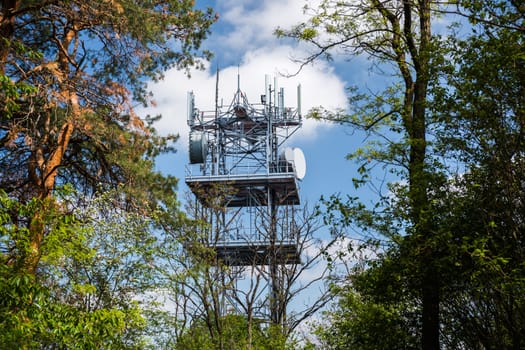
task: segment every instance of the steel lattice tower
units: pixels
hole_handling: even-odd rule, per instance
[[[300,103],[300,84],[297,88],[297,108],[289,108],[284,106],[284,89],[277,89],[277,79],[272,86],[267,75],[260,103],[252,104],[241,90],[238,76],[237,89],[229,106],[219,106],[216,99],[216,106],[214,111],[201,111],[196,107],[193,93],[188,93],[188,123],[190,127],[189,152],[190,163],[185,181],[203,208],[218,204],[224,208],[222,214],[210,223],[209,245],[216,254],[217,261],[229,266],[268,266],[271,276],[269,281],[271,322],[277,320],[275,300],[279,292],[278,265],[300,264],[300,253],[298,249],[299,232],[295,224],[295,208],[300,204],[299,181],[305,176],[305,162],[303,153],[297,148],[285,148],[284,144],[302,125]],[[220,197],[209,195],[217,192],[217,188],[227,188]]]

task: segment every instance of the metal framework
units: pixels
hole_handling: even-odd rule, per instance
[[[271,85],[267,75],[265,81],[265,91],[259,104],[250,104],[241,89],[239,76],[237,90],[229,106],[225,107],[216,105],[215,111],[200,111],[195,106],[195,99],[192,92],[188,93],[188,124],[190,128],[190,161],[186,182],[201,204],[205,206],[209,206],[211,188],[229,188],[229,194],[222,194],[223,206],[235,210],[229,210],[227,215],[243,216],[242,226],[261,227],[255,220],[265,217],[271,221],[277,212],[277,207],[300,205],[297,169],[293,159],[287,158],[281,150],[285,141],[301,127],[300,94],[300,86],[298,86],[297,109],[284,107],[284,89],[276,89],[277,80]],[[292,248],[298,244],[292,216],[288,232],[265,232],[250,230],[233,235],[228,235],[229,228],[225,226],[222,235],[211,239],[219,257],[228,264],[251,265],[256,261],[259,265],[266,260],[260,258],[271,250],[279,262],[286,263],[299,262],[299,258]],[[255,207],[259,218],[249,217]],[[273,231],[270,225],[262,225]],[[226,218],[225,223],[234,221]]]
[[[297,108],[284,107],[284,89],[278,89],[276,78],[273,85],[266,75],[264,92],[259,103],[251,104],[241,90],[238,76],[237,89],[229,106],[219,106],[216,99],[215,111],[201,111],[195,107],[195,98],[192,92],[188,93],[188,124],[190,128],[189,150],[190,162],[185,181],[203,208],[222,208],[219,215],[208,215],[210,223],[209,244],[216,254],[217,261],[230,266],[268,266],[271,273],[270,292],[277,296],[277,265],[300,263],[300,254],[298,250],[299,234],[295,219],[295,211],[300,202],[298,181],[304,176],[305,166],[302,152],[292,152],[283,145],[302,125],[300,105],[300,84],[297,88]]]

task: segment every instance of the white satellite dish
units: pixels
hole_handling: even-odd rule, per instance
[[[287,147],[281,154],[280,159],[284,160],[288,165],[289,163],[292,169],[288,171],[292,171],[293,171],[298,179],[301,180],[303,179],[306,173],[306,163],[304,155],[300,148],[291,148]]]
[[[306,174],[306,162],[304,154],[300,148],[293,148],[293,156],[294,160],[296,177],[300,180],[302,180]]]

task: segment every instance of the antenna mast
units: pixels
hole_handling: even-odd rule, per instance
[[[284,107],[284,88],[278,90],[276,78],[272,88],[269,77],[265,76],[265,88],[260,103],[252,104],[241,91],[239,72],[237,76],[237,89],[229,107],[219,106],[219,71],[217,67],[215,105],[215,111],[201,112],[199,119],[191,117],[190,130],[190,163],[185,181],[202,207],[210,209],[219,200],[222,206],[220,219],[210,225],[208,244],[215,254],[217,265],[244,268],[250,267],[262,274],[268,283],[266,297],[261,303],[270,311],[263,315],[253,315],[279,325],[283,323],[286,316],[279,300],[281,284],[280,265],[300,264],[299,234],[294,215],[296,206],[300,204],[299,183],[305,175],[306,165],[302,151],[297,148],[279,149],[301,126],[300,105],[300,96],[297,97],[298,103],[297,109]],[[228,188],[223,198],[209,198],[216,188]],[[192,117],[199,111],[193,106],[193,94],[191,99]]]

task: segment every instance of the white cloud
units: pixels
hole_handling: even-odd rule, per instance
[[[288,78],[279,75],[297,71],[298,66],[289,59],[289,53],[294,49],[288,45],[271,48],[261,49],[246,52],[238,67],[232,66],[221,68],[219,80],[219,99],[228,106],[237,88],[237,74],[240,74],[241,84],[241,89],[252,103],[259,103],[260,95],[264,94],[265,74],[279,77],[277,84],[285,89],[285,106],[296,107],[297,102],[297,85],[302,84],[302,108],[303,114],[313,107],[322,106],[330,109],[337,108],[344,108],[346,104],[345,84],[328,65],[322,63],[312,66],[307,66],[296,76]],[[196,107],[202,110],[213,110],[215,101],[215,88],[216,82],[215,67],[208,66],[205,71],[193,71],[189,80],[181,71],[171,70],[166,73],[163,81],[149,85],[156,105],[140,112],[144,114],[157,115],[162,113],[163,119],[155,126],[162,134],[177,133],[181,135],[182,145],[186,145],[189,129],[186,124],[187,112],[187,91],[194,91]],[[310,120],[305,120],[302,129],[297,136],[312,139],[328,125]]]
[[[213,110],[215,101],[216,64],[220,67],[219,100],[228,105],[237,89],[237,74],[240,73],[241,87],[251,103],[259,103],[260,95],[264,93],[265,75],[277,76],[279,86],[285,89],[285,107],[297,107],[297,85],[301,83],[302,99],[301,107],[303,116],[312,107],[322,106],[328,109],[346,108],[345,82],[337,75],[332,67],[326,62],[319,61],[314,65],[305,66],[298,75],[286,79],[283,75],[296,73],[300,66],[292,61],[291,57],[303,57],[307,55],[302,46],[288,44],[272,35],[277,26],[287,28],[305,19],[302,8],[306,2],[293,0],[246,1],[218,0],[214,6],[220,14],[219,22],[212,29],[212,36],[205,45],[214,51],[217,63],[208,64],[204,71],[193,71],[189,80],[184,73],[175,69],[168,71],[162,81],[150,84],[156,106],[139,111],[139,114],[162,115],[162,120],[155,125],[161,134],[174,133],[180,135],[179,147],[186,149],[189,131],[186,121],[187,117],[187,91],[194,91],[196,107],[201,110]],[[326,131],[330,124],[304,119],[302,128],[294,136],[293,142],[298,139],[304,142],[313,141],[318,134]]]
[[[278,27],[288,28],[305,20],[305,15],[303,12],[303,7],[306,1],[289,0],[287,1],[277,0],[255,1],[251,5],[245,1],[228,0],[224,1],[217,1],[218,9],[221,19],[233,28],[227,34],[220,36],[221,43],[233,48],[238,47],[251,48],[251,49],[262,46],[272,45],[277,40],[273,34],[274,30]]]

